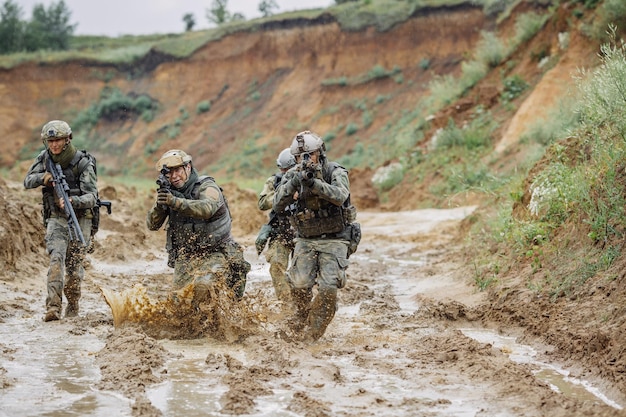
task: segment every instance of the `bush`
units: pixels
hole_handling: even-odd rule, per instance
[[[140,116],[144,121],[148,122],[154,119],[154,113],[158,108],[158,103],[150,97],[145,95],[133,96],[124,94],[117,88],[105,87],[101,93],[99,102],[93,104],[87,109],[79,113],[72,124],[75,130],[89,130],[98,123],[99,119],[105,119],[111,121],[122,120]]]
[[[481,39],[478,44],[475,56],[478,61],[486,64],[491,67],[495,67],[501,63],[507,54],[506,49],[502,41],[492,32],[481,32]]]
[[[346,135],[349,136],[353,135],[354,134],[358,131],[358,127],[357,125],[353,123],[349,123],[346,127]]]
[[[515,44],[520,44],[529,40],[541,29],[548,17],[548,15],[540,15],[533,12],[529,12],[521,15],[517,18],[515,25],[515,34],[513,40]]]
[[[211,108],[211,101],[209,100],[205,100],[200,102],[199,102],[196,107],[196,113],[199,114],[208,112]]]
[[[379,168],[376,171],[371,180],[374,186],[378,188],[382,192],[389,190],[401,182],[404,176],[404,168],[402,164],[396,162]]]
[[[504,80],[504,88],[500,98],[503,103],[505,104],[513,100],[523,93],[529,86],[522,78],[520,75],[516,74],[515,76],[509,77]]]

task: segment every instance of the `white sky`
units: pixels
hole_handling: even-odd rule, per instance
[[[196,23],[193,30],[207,29],[211,26],[206,18],[206,10],[212,6],[212,0],[64,0],[66,5],[71,12],[71,24],[78,23],[74,35],[105,35],[113,37],[124,35],[140,35],[162,33],[180,33],[185,31],[185,25],[181,17],[187,13],[193,13]],[[297,10],[321,8],[325,8],[335,4],[334,0],[274,0],[278,6],[276,14]],[[262,16],[257,7],[261,0],[228,0],[226,9],[231,13],[241,13],[248,20]],[[22,9],[22,20],[31,20],[33,5],[43,4],[47,9],[51,3],[58,3],[60,0],[14,0]]]

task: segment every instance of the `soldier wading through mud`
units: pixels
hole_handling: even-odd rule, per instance
[[[257,254],[261,254],[269,240],[266,258],[270,265],[269,270],[276,295],[279,300],[289,305],[291,300],[291,291],[286,275],[290,257],[293,251],[295,234],[288,218],[288,209],[277,213],[273,208],[273,198],[285,172],[296,165],[295,157],[291,153],[290,148],[286,148],[278,154],[277,163],[279,171],[267,179],[258,200],[258,206],[260,210],[270,210],[269,222],[262,227],[255,242]]]
[[[194,283],[193,302],[197,305],[210,299],[210,295],[221,288],[232,292],[228,295],[237,298],[242,298],[245,288],[247,274],[250,270],[250,264],[243,258],[243,249],[231,236],[231,217],[227,203],[221,189],[212,177],[199,175],[192,164],[192,157],[180,149],[166,151],[156,165],[157,170],[161,173],[157,182],[160,187],[157,191],[157,199],[147,216],[147,227],[154,231],[159,229],[168,218],[166,250],[168,251],[168,266],[174,267],[174,286],[177,290]]]
[[[27,173],[24,182],[25,189],[30,189],[42,186],[44,224],[46,228],[45,242],[47,251],[50,256],[50,263],[47,276],[46,312],[43,320],[47,322],[61,319],[62,297],[64,292],[68,303],[65,312],[65,317],[78,316],[81,286],[84,275],[83,262],[91,235],[93,210],[97,203],[97,179],[94,166],[87,154],[75,148],[71,141],[73,137],[71,128],[65,121],[53,120],[44,125],[41,132],[41,138],[46,148],[37,157]],[[65,201],[54,189],[53,176],[47,169],[48,158],[60,166],[68,186],[67,194],[86,244],[71,238],[65,207]]]
[[[290,323],[290,329],[294,334],[285,337],[308,342],[315,341],[322,336],[337,310],[337,291],[345,286],[349,255],[355,251],[360,238],[360,226],[356,222],[356,209],[350,203],[350,186],[347,170],[336,163],[327,161],[324,142],[319,136],[309,131],[305,131],[296,135],[292,142],[290,149],[298,164],[284,175],[274,197],[274,210],[280,212],[295,202],[295,207],[290,219],[297,235],[292,264],[287,273],[291,288],[291,292],[296,312]],[[317,283],[317,293],[313,299],[313,288]]]

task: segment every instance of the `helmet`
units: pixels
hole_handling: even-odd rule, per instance
[[[175,149],[165,152],[156,164],[156,168],[159,172],[162,168],[164,164],[169,168],[175,168],[189,163],[192,161],[192,157],[183,151]]]
[[[291,152],[290,148],[287,148],[280,152],[280,153],[277,159],[277,164],[278,168],[284,169],[288,169],[296,165],[296,161],[294,157],[291,153]]]
[[[310,131],[306,130],[297,134],[293,140],[290,149],[292,155],[296,156],[304,153],[308,153],[313,152],[319,150],[323,157],[325,149],[325,145],[323,141],[319,136],[314,133]]]
[[[53,138],[71,138],[72,134],[72,130],[67,122],[59,120],[52,120],[45,124],[42,129],[41,133],[41,137],[43,141]]]

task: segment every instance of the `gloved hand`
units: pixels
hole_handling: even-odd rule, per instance
[[[48,172],[45,172],[42,180],[44,186],[52,186],[52,174]]]
[[[157,204],[164,206],[172,207],[175,205],[176,197],[174,197],[171,193],[161,191],[163,192],[158,192],[157,199]]]
[[[291,185],[296,189],[299,189],[301,185],[301,179],[300,174],[301,173],[297,172],[292,177],[290,180]]]
[[[264,249],[268,240],[273,229],[272,228],[269,224],[264,224],[260,230],[260,231],[256,239],[255,244],[257,250],[257,254],[260,255]]]

